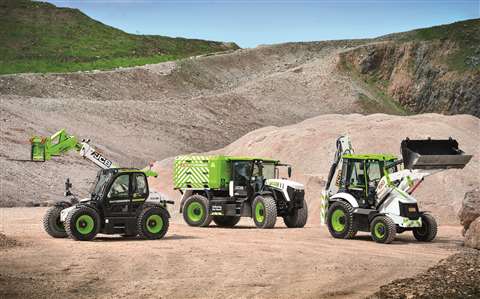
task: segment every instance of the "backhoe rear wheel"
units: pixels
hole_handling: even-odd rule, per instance
[[[168,230],[169,224],[169,217],[167,212],[164,208],[155,206],[151,206],[143,209],[137,219],[137,229],[139,237],[145,239],[153,240],[163,238]]]
[[[337,201],[332,203],[328,210],[327,215],[327,224],[330,234],[335,238],[348,239],[353,238],[356,234],[358,230],[355,225],[353,211],[353,207],[348,203],[341,201]]]
[[[54,206],[47,210],[46,214],[44,215],[43,222],[43,226],[45,231],[51,236],[55,238],[64,238],[68,237],[67,233],[65,229],[64,224],[60,221],[60,217],[61,211],[65,208],[61,206]]]
[[[206,197],[196,194],[189,197],[185,202],[183,208],[183,217],[187,224],[191,226],[204,227],[208,227],[212,220],[212,217],[209,212],[208,207],[208,201]]]
[[[216,225],[220,227],[233,227],[240,221],[240,217],[238,216],[213,216],[213,220]]]
[[[295,209],[292,213],[291,215],[284,216],[283,218],[285,225],[289,228],[300,228],[304,227],[307,221],[308,217],[308,208],[307,204],[305,200],[303,200],[303,207],[299,209]]]
[[[437,233],[437,224],[435,219],[431,214],[425,213],[421,216],[422,223],[422,227],[416,228],[413,229],[413,234],[415,238],[419,241],[426,242],[430,242],[436,237]]]
[[[252,209],[252,213],[255,225],[259,228],[267,229],[275,226],[277,215],[277,209],[275,201],[273,197],[269,195],[265,195],[261,196],[260,195],[254,198]]]
[[[374,240],[378,243],[383,243],[387,244],[392,242],[395,238],[396,232],[396,225],[390,217],[386,216],[378,216],[373,219],[370,225],[371,235],[373,240]]]
[[[93,239],[97,234],[100,230],[100,217],[97,211],[90,207],[85,206],[81,206],[76,208],[69,212],[64,223],[66,231],[69,237],[75,240],[84,241],[88,241]]]

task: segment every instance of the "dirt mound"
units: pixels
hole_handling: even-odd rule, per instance
[[[415,138],[447,138],[451,136],[458,140],[460,147],[466,152],[474,155],[470,163],[462,170],[449,170],[426,178],[424,183],[414,192],[422,209],[432,211],[441,224],[457,223],[457,213],[460,208],[464,193],[479,184],[477,175],[480,170],[480,150],[478,142],[480,133],[480,120],[473,116],[464,115],[448,116],[429,114],[405,117],[380,114],[366,116],[353,114],[349,115],[325,115],[313,118],[294,125],[283,127],[267,127],[249,133],[221,150],[210,152],[210,154],[247,155],[275,158],[293,165],[293,179],[306,184],[306,195],[310,211],[320,211],[320,192],[327,177],[335,149],[335,141],[338,136],[345,133],[350,134],[356,153],[393,153],[399,155],[400,142],[406,137]],[[171,173],[171,159],[156,164],[155,168],[162,174],[153,183],[162,190],[172,190]],[[309,223],[319,223],[319,213],[310,213]],[[176,199],[179,194],[169,193]]]
[[[384,286],[372,297],[377,298],[401,299],[406,298],[478,298],[480,295],[480,265],[480,251],[472,250],[458,253],[440,261],[438,265],[432,267],[425,272],[417,275],[411,278],[396,280]]]

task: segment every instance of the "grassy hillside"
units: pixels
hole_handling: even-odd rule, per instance
[[[99,69],[109,69],[121,66],[130,66],[161,62],[196,55],[239,48],[236,44],[210,41],[159,36],[137,35],[129,34],[101,23],[90,18],[78,10],[67,8],[60,8],[48,3],[25,0],[0,0],[0,57],[0,74],[28,72],[60,72]]]

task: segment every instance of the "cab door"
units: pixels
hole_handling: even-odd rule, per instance
[[[233,196],[238,197],[247,197],[249,194],[249,189],[251,189],[250,183],[252,171],[252,161],[232,161],[232,170],[233,192]]]
[[[130,173],[122,173],[116,176],[111,184],[106,196],[105,203],[105,216],[128,216],[130,213],[130,208],[132,197],[132,182]]]
[[[131,211],[134,215],[138,208],[142,207],[143,204],[148,197],[149,195],[149,191],[147,179],[145,174],[141,172],[137,172],[139,173],[132,173],[132,185],[133,189],[132,194]]]

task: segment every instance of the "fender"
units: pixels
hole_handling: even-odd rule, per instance
[[[64,209],[72,206],[72,203],[67,201],[59,201],[54,204],[55,207],[60,207]]]
[[[206,190],[192,189],[184,189],[183,192],[182,197],[180,203],[180,208],[179,212],[182,213],[183,211],[183,207],[184,203],[186,200],[187,199],[194,194],[198,194],[204,196],[208,198],[208,195],[206,194]]]
[[[349,203],[353,208],[358,208],[359,206],[357,201],[355,197],[348,193],[344,192],[340,192],[330,197],[330,201],[345,201]]]

